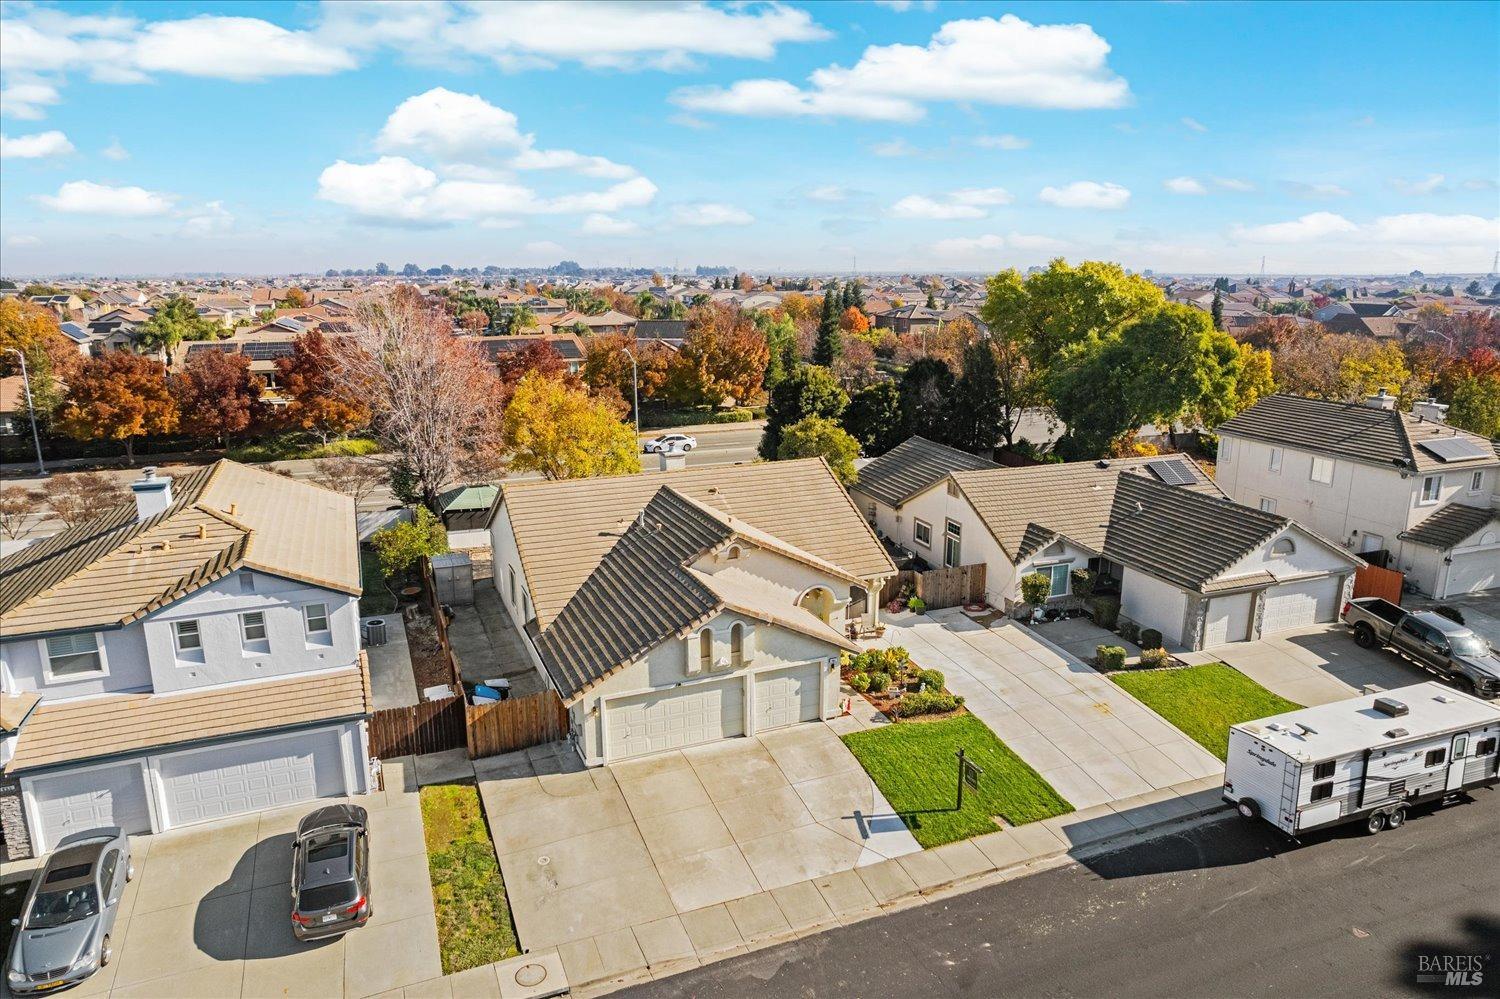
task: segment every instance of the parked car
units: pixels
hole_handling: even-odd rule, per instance
[[[1355,642],[1365,649],[1383,645],[1398,652],[1419,666],[1447,680],[1466,692],[1489,699],[1500,696],[1500,657],[1484,638],[1448,617],[1431,611],[1407,612],[1397,605],[1377,596],[1353,599],[1344,605],[1341,617],[1353,630]]]
[[[342,804],[322,807],[307,815],[299,822],[292,850],[292,930],[298,940],[313,940],[341,934],[366,924],[373,913],[370,893],[367,812],[363,807]]]
[[[111,938],[125,886],[134,876],[129,840],[119,827],[106,827],[64,835],[45,864],[35,873],[19,917],[11,921],[15,931],[6,966],[6,983],[12,995],[28,996],[79,984],[107,965],[114,955]]]
[[[698,445],[695,437],[683,434],[666,434],[644,442],[643,449],[644,453],[655,453],[680,451],[685,452],[693,450]]]

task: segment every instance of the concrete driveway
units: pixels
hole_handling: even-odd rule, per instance
[[[1434,606],[1450,606],[1459,608],[1464,617],[1466,625],[1489,640],[1493,646],[1500,648],[1500,590],[1492,590],[1484,592],[1439,600],[1419,597],[1409,598],[1403,604],[1410,609],[1428,608]]]
[[[155,999],[171,997],[365,997],[440,978],[441,970],[420,810],[414,784],[408,789],[398,766],[387,773],[389,792],[350,799],[370,810],[372,900],[376,911],[368,926],[327,942],[297,943],[290,931],[290,846],[297,821],[315,807],[314,803],[152,836],[131,837],[137,873],[124,894],[113,938],[115,960],[68,996]]]
[[[1174,727],[1077,658],[1054,651],[1013,621],[1002,619],[987,627],[954,608],[920,616],[904,612],[886,616],[887,629],[877,644],[906,647],[916,663],[943,671],[950,690],[966,697],[966,706],[1079,810],[1223,774],[1223,764]]]
[[[820,899],[810,881],[921,850],[918,844],[835,733],[823,723],[808,724],[600,768],[583,769],[572,751],[562,746],[476,761],[475,767],[520,940],[527,951],[558,946],[571,981],[589,980],[589,962],[658,963],[676,948],[745,922],[791,925],[783,899]]]

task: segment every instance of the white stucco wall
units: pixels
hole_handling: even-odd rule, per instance
[[[1357,567],[1350,558],[1339,554],[1313,538],[1294,523],[1215,578],[1226,579],[1266,570],[1282,578],[1316,574],[1351,572]],[[1289,554],[1279,555],[1272,554],[1277,542],[1284,539],[1291,540],[1295,550]]]
[[[1012,598],[1019,600],[1019,580],[1042,567],[1060,563],[1067,565],[1069,572],[1076,569],[1086,569],[1090,559],[1094,554],[1071,543],[1064,539],[1058,539],[1034,554],[1015,569],[1013,588],[1015,592]],[[1071,578],[1068,585],[1071,593]]]
[[[1187,594],[1177,587],[1126,566],[1121,584],[1121,614],[1145,628],[1153,628],[1161,632],[1165,642],[1183,645],[1184,621],[1187,604]]]
[[[943,537],[946,520],[950,519],[959,524],[961,532],[961,564],[986,563],[986,601],[997,607],[1004,607],[1006,600],[1018,599],[1016,576],[1009,558],[965,498],[948,495],[946,478],[910,500],[900,510],[901,520],[895,532],[888,532],[902,546],[920,555],[935,567],[943,565]],[[914,525],[918,519],[932,526],[932,545],[925,547],[915,542]]]

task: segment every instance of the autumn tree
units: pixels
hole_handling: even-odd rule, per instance
[[[870,330],[870,321],[858,307],[850,305],[842,311],[839,321],[840,329],[856,337],[866,336]]]
[[[459,326],[473,334],[478,334],[487,329],[490,323],[489,317],[482,309],[470,309],[461,313],[458,317]]]
[[[195,304],[185,296],[175,295],[157,308],[153,315],[138,327],[135,334],[138,343],[145,350],[170,355],[182,341],[214,340],[225,332],[219,323],[199,315]]]
[[[244,433],[263,423],[269,414],[269,407],[261,398],[263,387],[261,379],[251,375],[249,358],[243,354],[209,350],[196,353],[189,357],[182,371],[171,377],[169,385],[179,411],[179,430],[193,436],[214,438],[224,447],[232,436]]]
[[[105,472],[81,472],[50,476],[40,491],[31,495],[51,516],[70,528],[131,500],[130,489]]]
[[[876,364],[875,349],[867,340],[857,338],[853,338],[846,342],[843,349],[833,365],[833,372],[847,391],[856,391],[873,383],[880,378]]]
[[[837,479],[847,487],[858,479],[855,461],[859,456],[859,443],[837,422],[825,417],[809,416],[786,428],[777,451],[777,460],[818,457],[824,458]]]
[[[667,393],[676,401],[691,405],[719,405],[726,397],[745,402],[760,396],[769,356],[769,348],[765,337],[758,331],[752,318],[738,307],[723,303],[712,303],[690,312],[684,341],[669,375]]]
[[[641,470],[638,442],[630,427],[622,423],[612,411],[580,389],[567,386],[562,381],[532,371],[521,379],[504,413],[502,440],[513,470],[539,472],[549,479],[564,479],[637,473]]]
[[[293,286],[288,288],[284,298],[278,303],[284,307],[299,309],[309,306],[311,300],[307,292],[299,287]]]
[[[58,426],[63,433],[77,440],[116,440],[124,443],[127,462],[133,463],[133,445],[137,436],[168,434],[176,430],[179,419],[178,407],[169,389],[162,365],[158,360],[124,351],[114,351],[86,360],[77,370],[70,385],[67,400],[60,411]]]
[[[1500,373],[1492,373],[1485,375],[1470,375],[1463,377],[1454,387],[1451,395],[1447,422],[1453,426],[1493,439],[1500,438]]]
[[[20,539],[27,529],[29,523],[42,500],[40,493],[30,493],[18,487],[0,488],[0,536],[13,541]]]
[[[499,387],[499,400],[502,405],[508,403],[520,381],[528,374],[535,372],[547,377],[565,381],[572,387],[579,387],[579,379],[568,371],[566,363],[554,347],[545,340],[536,340],[519,350],[500,353],[494,357],[493,366]]]
[[[355,500],[356,509],[388,481],[389,471],[381,461],[342,456],[320,460],[312,480],[326,488],[349,496]]]
[[[83,361],[75,344],[61,333],[56,316],[49,310],[14,297],[0,299],[0,377],[20,374],[20,364],[12,350],[18,350],[24,357],[38,423],[44,426],[49,425],[63,398],[63,384]]]
[[[759,455],[766,460],[774,460],[777,456],[785,429],[809,416],[819,416],[838,421],[849,402],[849,398],[829,369],[814,365],[802,365],[785,377],[770,394],[767,410],[767,422],[759,447]]]
[[[294,340],[292,354],[275,358],[278,382],[290,401],[280,416],[288,425],[317,434],[324,445],[333,436],[344,436],[367,427],[370,419],[370,405],[342,382],[332,342],[319,330],[310,330]]]
[[[1400,345],[1395,343],[1378,343],[1360,337],[1346,343],[1348,349],[1342,355],[1339,362],[1337,392],[1339,398],[1348,401],[1361,400],[1383,388],[1396,395],[1408,395],[1411,373]]]

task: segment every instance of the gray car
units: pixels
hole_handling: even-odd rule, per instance
[[[77,985],[108,964],[113,955],[111,936],[126,884],[134,875],[129,840],[119,827],[108,827],[66,835],[34,877],[19,916],[13,920],[14,937],[6,965],[6,982],[11,992],[18,996],[39,994]]]
[[[338,935],[365,925],[373,914],[370,892],[367,814],[363,807],[342,804],[322,807],[304,817],[299,823],[292,851],[292,928],[296,940],[313,940]]]

